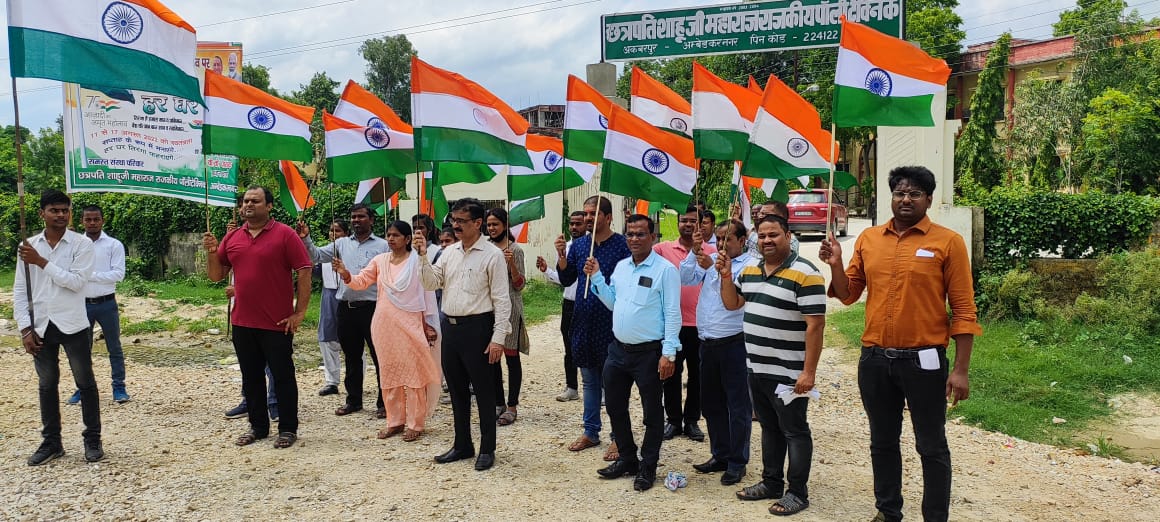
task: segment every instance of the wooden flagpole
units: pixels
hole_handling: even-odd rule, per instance
[[[832,232],[832,213],[834,193],[833,187],[835,174],[836,148],[836,125],[832,122],[831,127],[830,162],[829,163],[829,178],[827,188],[829,192],[827,196],[826,229],[825,239],[830,240]]]
[[[12,79],[12,92],[14,108],[14,122],[15,126],[14,141],[16,150],[17,170],[17,183],[19,207],[19,232],[22,243],[26,246],[30,246],[27,239],[25,196],[25,190],[23,178],[23,160],[17,86],[15,75]],[[34,308],[32,283],[29,264],[24,263],[25,294],[31,326],[35,327],[35,312]]]

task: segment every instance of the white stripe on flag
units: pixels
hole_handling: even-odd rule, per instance
[[[259,130],[250,124],[250,111],[257,106],[239,104],[225,98],[206,96],[207,109],[205,117],[205,124],[221,127],[229,127],[247,130]],[[272,134],[300,137],[309,140],[311,134],[308,123],[270,107],[266,107],[275,115],[274,127],[263,131]]]
[[[867,77],[871,70],[878,68],[859,53],[843,48],[839,48],[835,83],[850,87],[864,89]],[[911,97],[939,93],[946,89],[945,85],[940,85],[909,77],[894,72],[882,71],[889,75],[891,88],[888,97]]]
[[[441,93],[412,93],[413,107],[418,109],[413,126],[418,127],[433,127],[459,129],[486,133],[508,142],[522,146],[525,142],[524,135],[515,134],[498,110],[491,107],[484,106],[460,97]]]
[[[706,92],[698,91],[692,93],[694,110],[693,115],[694,128],[701,130],[733,130],[747,133],[751,130],[753,123],[742,116],[729,98],[722,94],[715,92]]]
[[[681,113],[651,99],[633,95],[631,99],[631,113],[637,116],[656,127],[673,130],[688,136],[692,136],[692,115]]]

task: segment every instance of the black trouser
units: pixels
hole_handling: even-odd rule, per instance
[[[293,348],[293,335],[278,331],[253,328],[234,325],[233,343],[242,375],[242,387],[247,406],[248,418],[252,429],[259,438],[269,434],[270,422],[266,406],[266,372],[267,366],[272,377],[279,411],[278,432],[298,433],[298,391],[292,354]]]
[[[560,330],[563,338],[564,352],[564,367],[565,371],[566,387],[574,390],[578,390],[578,369],[572,358],[571,337],[571,332],[575,305],[575,301],[566,299],[562,301]]]
[[[522,384],[522,362],[518,352],[513,355],[508,355],[505,349],[505,354],[504,361],[507,365],[509,377],[509,391],[506,406],[511,407],[517,407],[519,404],[519,397]],[[497,407],[504,407],[504,389],[502,367],[500,363],[493,365],[495,402]]]
[[[442,367],[450,395],[453,411],[453,420],[455,435],[454,448],[464,451],[475,452],[471,433],[471,396],[469,386],[474,390],[478,409],[481,437],[479,453],[494,453],[496,445],[496,423],[494,377],[486,353],[494,328],[494,313],[488,313],[464,317],[443,316],[441,324],[444,341],[442,345]]]
[[[627,462],[638,462],[637,450],[629,414],[629,403],[632,385],[636,384],[642,402],[645,430],[640,450],[639,461],[645,470],[655,471],[658,462],[664,427],[661,384],[658,371],[660,352],[660,341],[655,343],[655,348],[641,351],[628,351],[622,343],[615,341],[610,344],[603,372],[603,379],[606,402],[606,410],[609,417],[612,433],[620,454],[620,460]]]
[[[64,334],[50,321],[42,341],[43,345],[33,358],[34,365],[38,378],[38,391],[42,424],[42,435],[44,442],[58,447],[62,447],[59,384],[60,375],[59,362],[59,351],[63,347],[77,387],[81,395],[82,418],[85,425],[82,436],[85,441],[99,442],[101,437],[101,423],[98,391],[92,367],[91,348],[91,327],[72,334]]]
[[[677,352],[673,376],[663,382],[664,408],[667,422],[679,428],[698,422],[701,416],[700,387],[700,340],[695,326],[682,326],[678,335],[683,349]],[[682,375],[686,366],[688,371],[687,394],[682,412]]]
[[[739,334],[722,339],[702,341],[701,354],[701,394],[712,456],[718,460],[727,462],[729,471],[739,472],[744,469],[749,460],[753,409],[747,382],[747,354],[743,335]]]
[[[890,351],[863,347],[858,369],[858,384],[870,427],[870,444],[877,509],[890,521],[902,520],[902,462],[900,450],[903,404],[908,408],[914,431],[917,451],[921,459],[923,475],[923,492],[922,511],[925,522],[948,520],[952,473],[950,453],[945,434],[946,404],[945,395],[948,367],[944,348],[937,348],[940,368],[935,370],[920,369],[916,350]]]
[[[763,465],[762,482],[776,494],[786,490],[803,500],[808,500],[808,481],[811,469],[813,444],[811,431],[807,421],[808,398],[797,398],[787,405],[774,393],[778,382],[772,378],[750,374],[749,383],[758,420],[761,426],[762,456]],[[788,455],[788,470],[785,469]],[[783,489],[788,481],[788,490]]]
[[[362,357],[364,345],[369,349],[370,356],[375,366],[376,374],[375,388],[378,392],[376,404],[377,408],[383,408],[383,402],[377,358],[371,335],[371,322],[375,309],[375,303],[371,301],[343,301],[339,300],[336,317],[339,343],[344,354],[346,374],[343,382],[347,392],[346,404],[348,408],[356,410],[363,408],[363,387],[365,370]]]

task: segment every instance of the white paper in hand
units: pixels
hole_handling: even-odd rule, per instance
[[[816,400],[820,399],[820,393],[817,389],[813,389],[804,394],[798,394],[794,392],[794,386],[783,384],[778,384],[775,389],[775,393],[783,402],[783,404],[788,405],[794,400],[800,397],[807,397],[810,399]]]

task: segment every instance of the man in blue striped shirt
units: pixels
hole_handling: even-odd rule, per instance
[[[654,485],[664,426],[661,381],[673,375],[677,351],[681,348],[679,333],[681,325],[680,298],[680,276],[674,266],[652,250],[656,235],[653,221],[647,216],[636,214],[628,217],[625,235],[631,257],[620,261],[607,284],[601,277],[592,277],[592,290],[604,305],[612,311],[614,340],[609,347],[603,375],[607,411],[619,452],[619,459],[597,473],[608,479],[635,475],[633,486],[636,491],[646,491]],[[645,430],[638,459],[628,408],[632,384],[637,386],[642,402]],[[600,272],[599,261],[590,256],[583,271],[590,276]]]
[[[723,485],[737,484],[745,475],[750,453],[750,442],[752,405],[747,384],[746,351],[743,329],[744,310],[728,310],[722,301],[720,276],[714,267],[718,254],[706,254],[700,247],[701,238],[698,232],[694,237],[694,249],[680,265],[681,285],[701,285],[696,313],[701,352],[701,402],[709,433],[711,456],[708,461],[692,466],[700,473],[724,472],[720,480]],[[746,251],[746,227],[740,220],[728,220],[717,227],[717,247],[730,258],[733,272],[739,273],[752,259]]]

